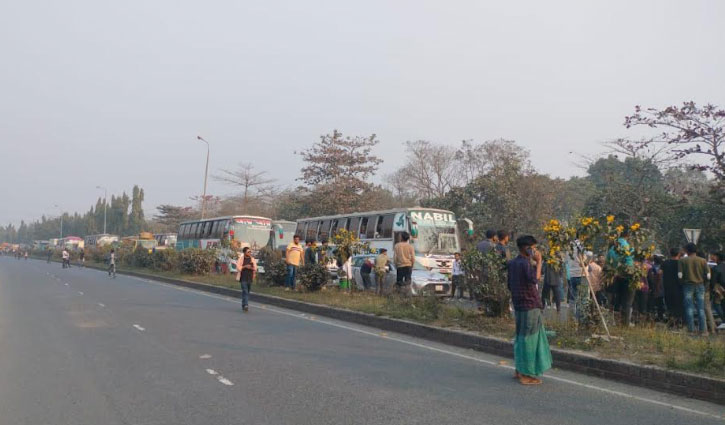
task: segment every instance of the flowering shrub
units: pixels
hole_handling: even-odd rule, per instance
[[[214,249],[201,249],[193,248],[179,251],[178,255],[179,269],[182,273],[195,274],[207,274],[212,269],[217,258],[217,251]]]

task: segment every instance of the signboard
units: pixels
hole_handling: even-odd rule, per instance
[[[697,244],[698,241],[701,233],[701,229],[683,229],[684,232],[686,237],[687,241],[691,243]]]
[[[456,222],[454,214],[449,213],[445,213],[425,211],[412,211],[410,214],[411,218],[416,224],[429,225],[444,225],[455,226]]]

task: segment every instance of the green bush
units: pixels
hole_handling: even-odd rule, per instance
[[[297,283],[307,291],[316,291],[329,282],[330,276],[326,266],[318,263],[316,264],[306,264],[299,268],[298,272]]]
[[[211,271],[217,258],[217,251],[214,249],[200,249],[194,248],[192,249],[186,249],[179,252],[178,259],[179,270],[183,273],[200,275],[207,274]]]
[[[507,283],[507,274],[505,262],[499,254],[494,250],[484,254],[474,248],[464,253],[462,261],[465,274],[465,285],[480,303],[487,314],[496,317],[502,317],[508,314],[510,295]]]
[[[149,252],[149,250],[141,247],[137,247],[136,249],[124,255],[123,260],[124,264],[134,267],[139,268],[150,268],[152,265],[152,253]]]
[[[265,247],[259,252],[259,259],[264,268],[263,278],[267,284],[272,286],[277,285],[283,285],[287,275],[287,267],[280,251]]]
[[[178,255],[176,250],[172,249],[163,249],[154,251],[151,256],[151,269],[159,271],[176,271],[179,266]]]

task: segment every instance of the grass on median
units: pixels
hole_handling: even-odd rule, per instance
[[[668,329],[664,325],[652,323],[629,328],[610,327],[611,334],[616,338],[609,343],[591,333],[578,330],[573,322],[548,320],[547,329],[554,330],[557,335],[549,339],[552,347],[582,351],[608,358],[624,360],[640,364],[654,365],[666,368],[704,374],[717,377],[725,377],[725,340],[723,336],[704,338],[691,336],[685,332]],[[472,310],[444,302],[432,297],[414,297],[408,298],[396,296],[379,297],[370,293],[344,291],[335,289],[312,293],[286,292],[283,288],[260,283],[253,286],[254,292],[363,312],[376,315],[409,320],[431,325],[476,332],[491,336],[507,339],[513,338],[515,327],[513,319],[485,317]],[[187,280],[236,289],[240,285],[229,275],[210,274],[201,276],[185,275],[175,272],[152,272],[146,269],[135,269],[124,267],[124,269],[147,274]]]

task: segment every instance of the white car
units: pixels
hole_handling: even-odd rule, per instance
[[[451,288],[451,283],[447,276],[432,270],[430,270],[415,262],[412,272],[412,284],[410,285],[412,295],[418,295],[427,294],[439,296],[450,296]],[[364,288],[361,272],[361,268],[365,260],[368,259],[374,263],[376,255],[370,254],[352,256],[352,269],[353,279],[359,290]],[[384,291],[391,291],[395,284],[397,277],[397,273],[392,261],[388,268],[383,286]],[[371,287],[377,288],[377,281],[374,269],[371,275]]]

